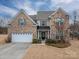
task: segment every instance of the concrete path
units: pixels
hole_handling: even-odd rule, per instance
[[[30,46],[32,44],[22,43],[9,43],[11,44],[1,45],[0,48],[0,59],[22,59],[24,56],[27,50]]]

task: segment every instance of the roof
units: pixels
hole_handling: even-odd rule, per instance
[[[36,20],[37,15],[28,15],[34,20]]]
[[[17,16],[18,15],[22,13],[25,14],[36,26],[36,22],[24,11],[26,10],[21,9],[15,16],[13,19],[16,18]],[[14,21],[15,20],[13,20],[13,21]]]
[[[42,30],[40,29],[45,30],[45,29],[48,30],[50,29],[50,26],[37,26],[37,29]]]
[[[26,10],[21,9],[20,12],[25,14],[34,24],[36,24],[34,20],[24,11]]]
[[[48,19],[49,16],[53,13],[55,12],[53,11],[39,11],[38,10],[37,15],[38,20],[42,20],[45,19],[43,20]]]
[[[66,15],[69,15],[64,9],[60,8],[58,8],[55,12],[50,15],[51,18],[52,15],[56,15],[54,14],[58,12],[62,12]]]
[[[49,20],[47,19],[53,15],[58,12],[62,12],[66,14],[67,16],[68,14],[64,9],[60,8],[56,9],[58,10],[52,11],[38,11],[36,15],[28,15],[22,8],[19,13],[23,13],[28,16],[29,19],[35,24],[36,24],[36,20]]]

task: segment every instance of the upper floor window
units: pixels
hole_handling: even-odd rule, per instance
[[[49,20],[52,18],[49,16],[48,19]]]
[[[19,25],[22,27],[26,25],[26,23],[25,19],[21,18],[19,20]]]
[[[48,26],[48,21],[44,20],[39,20],[41,21],[37,21],[39,27],[40,26]]]
[[[47,26],[47,22],[45,21],[41,21],[41,26]]]
[[[64,19],[62,18],[57,18],[56,21],[56,25],[60,26],[64,24]]]
[[[66,15],[67,19],[69,19],[69,15]]]

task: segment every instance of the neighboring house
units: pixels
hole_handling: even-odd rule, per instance
[[[37,12],[37,15],[28,15],[24,10],[20,10],[20,11],[15,17],[15,19],[14,17],[12,21],[9,25],[8,31],[9,35],[10,39],[11,37],[12,42],[32,42],[32,39],[41,39],[39,40],[54,39],[55,38],[56,39],[56,37],[58,37],[58,33],[59,35],[63,36],[62,33],[63,34],[67,35],[68,33],[68,31],[67,31],[69,27],[69,17],[68,13],[63,10],[63,9],[60,8],[55,11],[41,11]],[[60,35],[59,33],[61,32],[61,33]],[[57,38],[58,40],[60,38]]]
[[[73,13],[73,20],[74,20],[78,21],[79,19],[79,8],[77,11],[76,9]]]
[[[70,25],[70,31],[73,32],[79,32],[79,21],[75,21],[74,23]]]

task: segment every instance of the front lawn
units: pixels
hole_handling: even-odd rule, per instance
[[[29,48],[26,54],[23,59],[79,59],[79,40],[71,40],[70,43],[71,41],[71,46],[70,46],[66,48],[60,49],[62,48],[58,48],[51,46],[38,44],[33,44],[31,48]]]

